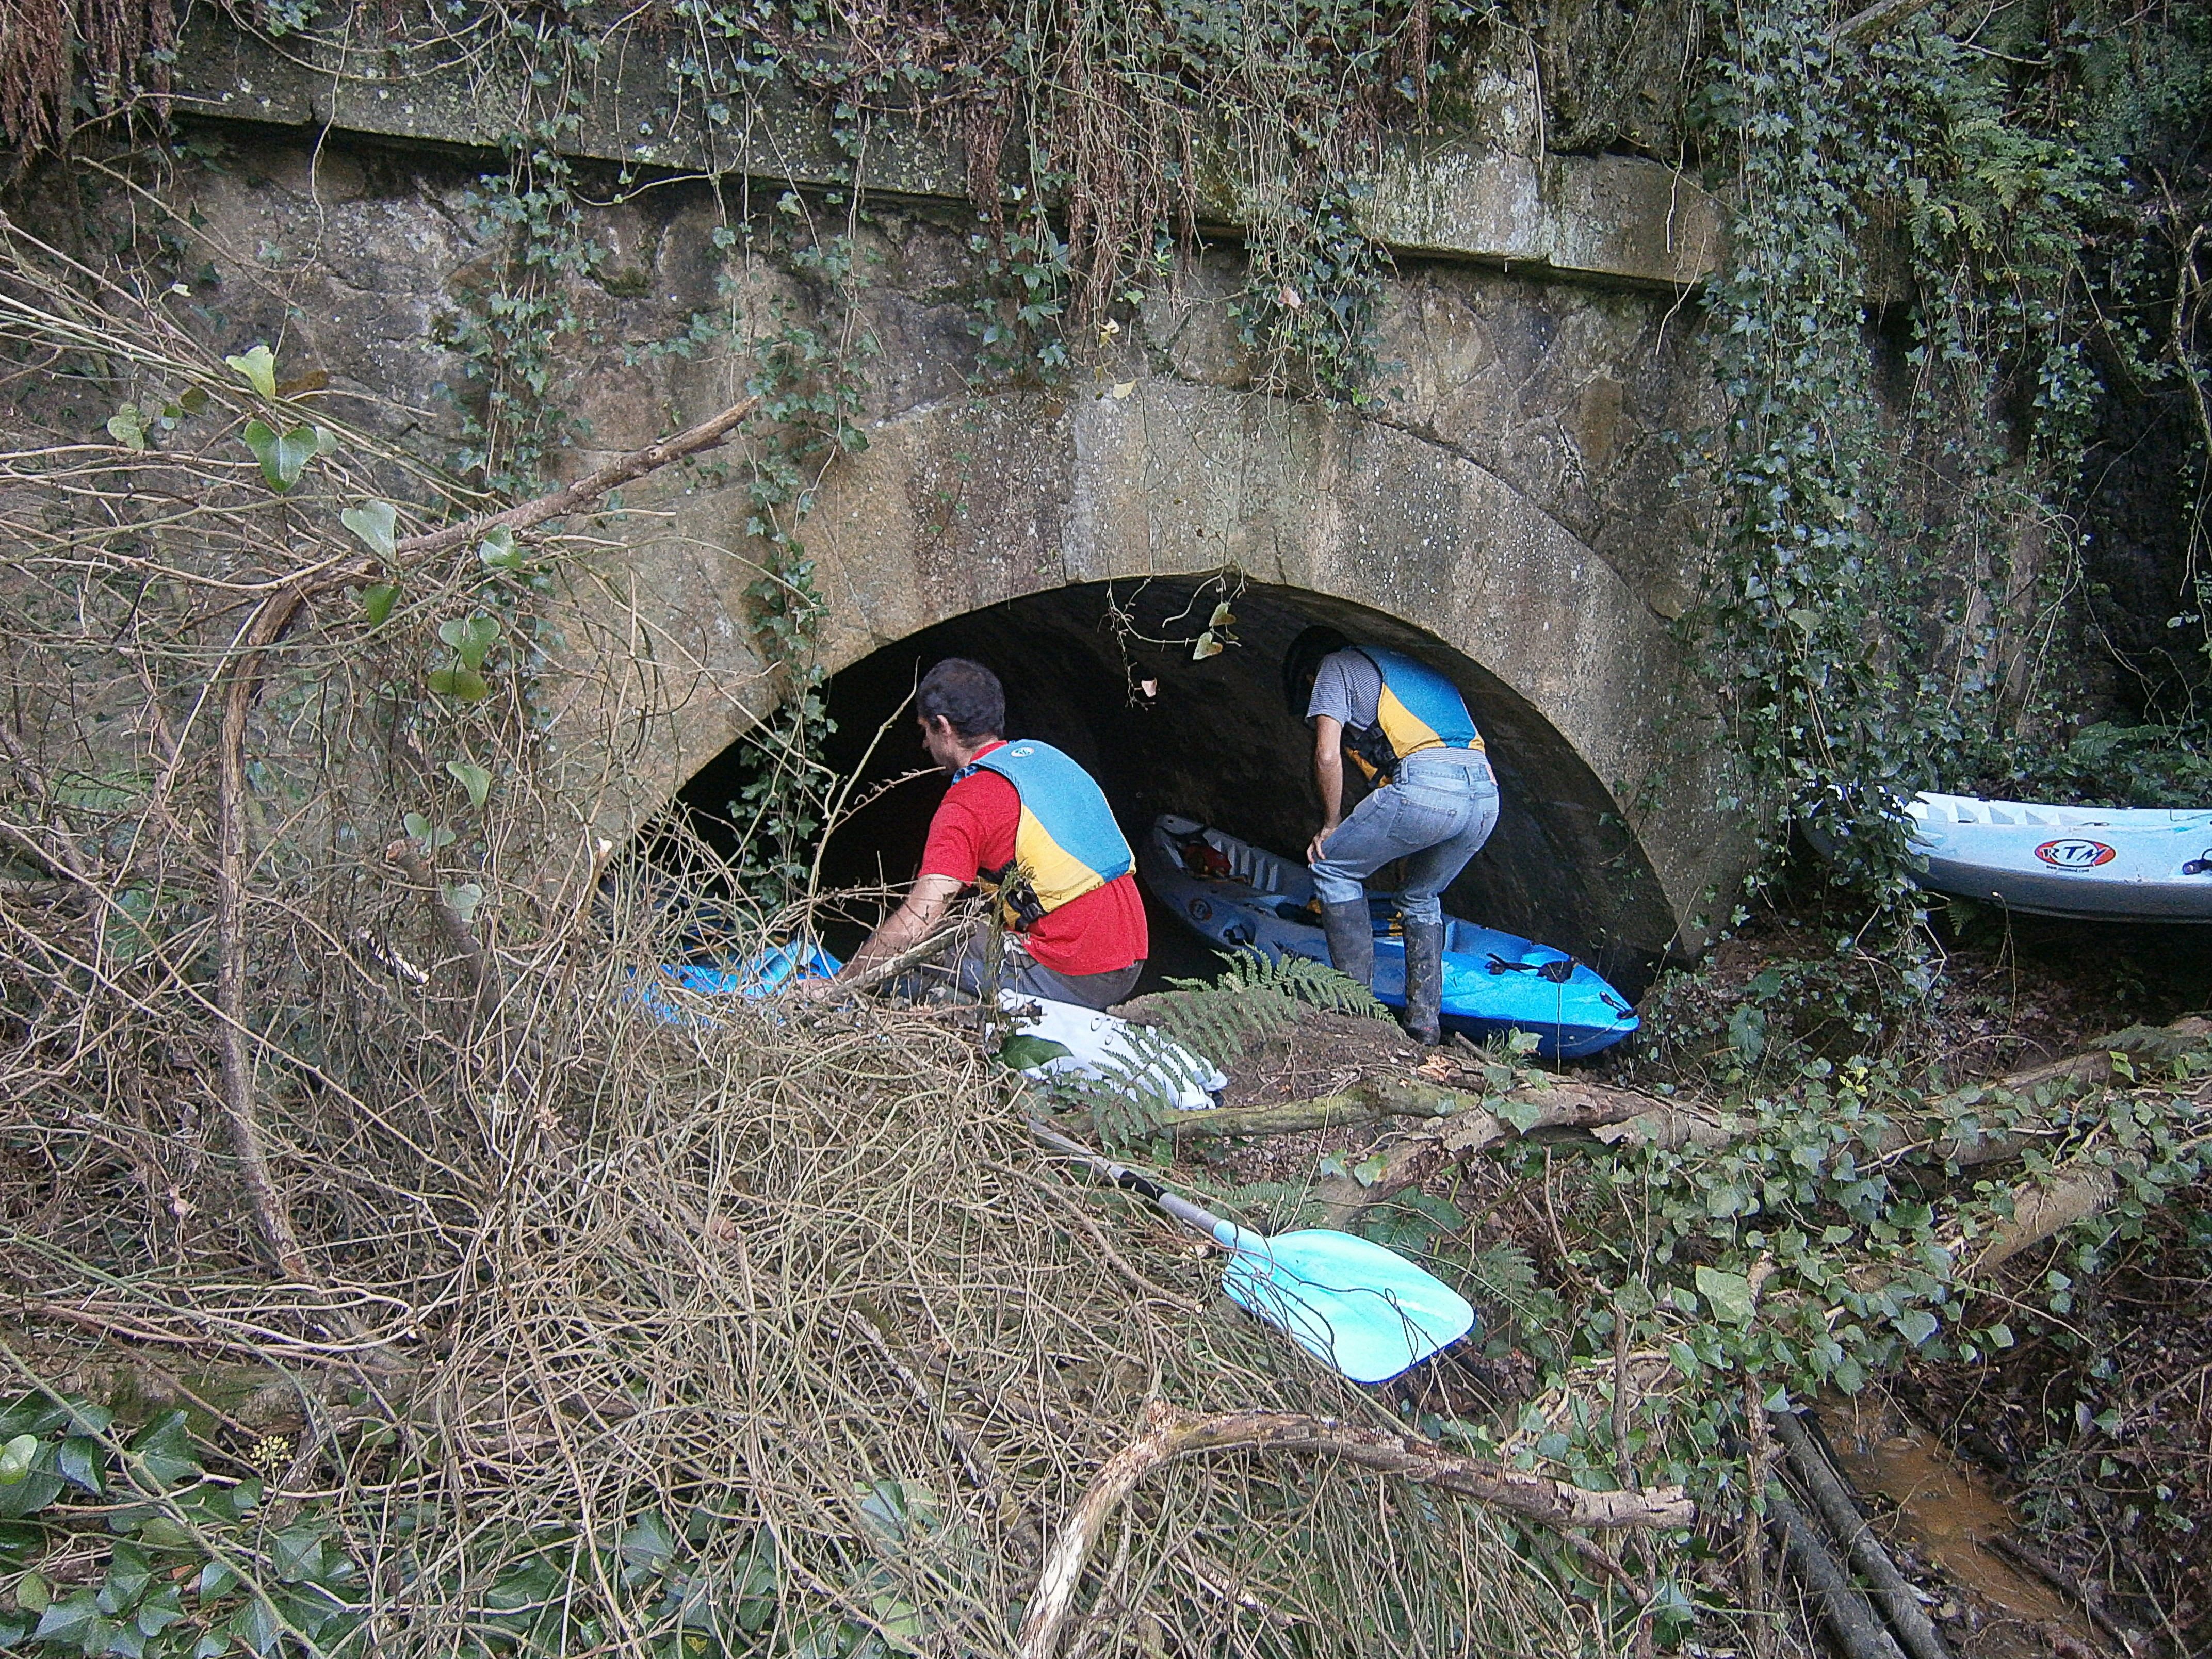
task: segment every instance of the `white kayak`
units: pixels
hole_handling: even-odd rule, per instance
[[[1639,1020],[1632,1005],[1590,968],[1552,947],[1460,919],[1446,917],[1442,1012],[1445,1024],[1480,1037],[1519,1030],[1538,1037],[1538,1052],[1548,1058],[1578,1058],[1599,1052],[1637,1030]],[[1195,931],[1222,945],[1328,963],[1330,958],[1308,869],[1185,817],[1164,814],[1137,850],[1139,872],[1151,891]],[[1398,918],[1393,895],[1370,895],[1376,933],[1373,992],[1379,1001],[1402,1008],[1405,1000],[1403,941],[1393,930]]]
[[[2212,811],[2097,808],[2001,801],[1923,792],[1906,807],[1915,823],[1911,849],[1926,861],[1914,878],[1922,887],[2028,913],[2080,919],[2212,922]]]
[[[1152,1096],[1185,1111],[1212,1109],[1231,1079],[1215,1066],[1157,1031],[1133,1026],[1116,1016],[1079,1006],[1006,989],[1000,994],[1000,1006],[1012,1015],[1015,1034],[1059,1047],[1063,1052],[1018,1066],[1026,1075],[1041,1079],[1074,1078]]]

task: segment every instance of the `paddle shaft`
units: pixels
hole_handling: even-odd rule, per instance
[[[1234,1230],[1218,1217],[1164,1188],[1137,1171],[1099,1156],[1031,1117],[1027,1124],[1037,1139],[1056,1150],[1079,1160],[1116,1185],[1148,1200],[1168,1214],[1219,1243],[1227,1243],[1224,1231],[1234,1237]]]

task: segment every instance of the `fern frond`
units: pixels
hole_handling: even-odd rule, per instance
[[[1052,1080],[1054,1097],[1089,1114],[1095,1127],[1107,1145],[1123,1148],[1150,1139],[1160,1128],[1164,1113],[1177,1109],[1188,1089],[1205,1091],[1212,1080],[1211,1066],[1199,1049],[1178,1041],[1171,1030],[1132,1024],[1124,1038],[1131,1053],[1126,1059],[1103,1055],[1094,1062],[1102,1075],[1091,1077],[1073,1073],[1056,1074]]]
[[[1383,1019],[1390,1018],[1389,1011],[1374,998],[1370,990],[1328,963],[1291,953],[1274,958],[1249,946],[1232,952],[1217,952],[1226,965],[1220,979],[1212,983],[1200,979],[1171,978],[1167,982],[1177,990],[1270,992],[1297,1003],[1327,1011]]]
[[[1389,1014],[1367,988],[1327,964],[1293,956],[1274,960],[1251,950],[1222,954],[1226,968],[1218,981],[1171,977],[1171,990],[1148,1000],[1153,1015],[1175,1039],[1224,1068],[1255,1044],[1295,1024],[1305,1008],[1386,1019]]]
[[[1472,1255],[1463,1271],[1474,1299],[1508,1308],[1524,1316],[1530,1310],[1538,1280],[1536,1266],[1528,1252],[1512,1239],[1499,1239]]]

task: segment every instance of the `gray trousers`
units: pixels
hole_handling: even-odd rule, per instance
[[[1145,966],[1142,959],[1120,969],[1096,975],[1066,975],[1036,962],[1016,938],[1005,934],[994,981],[997,988],[1102,1011],[1127,998],[1136,984]],[[981,999],[991,977],[985,958],[988,935],[979,931],[969,941],[954,967],[955,983],[963,991]]]

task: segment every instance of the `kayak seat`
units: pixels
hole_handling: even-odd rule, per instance
[[[1548,982],[1564,985],[1572,978],[1575,964],[1573,959],[1565,956],[1541,962],[1509,960],[1492,951],[1487,955],[1486,970],[1492,975],[1500,975],[1508,972],[1532,972]]]

